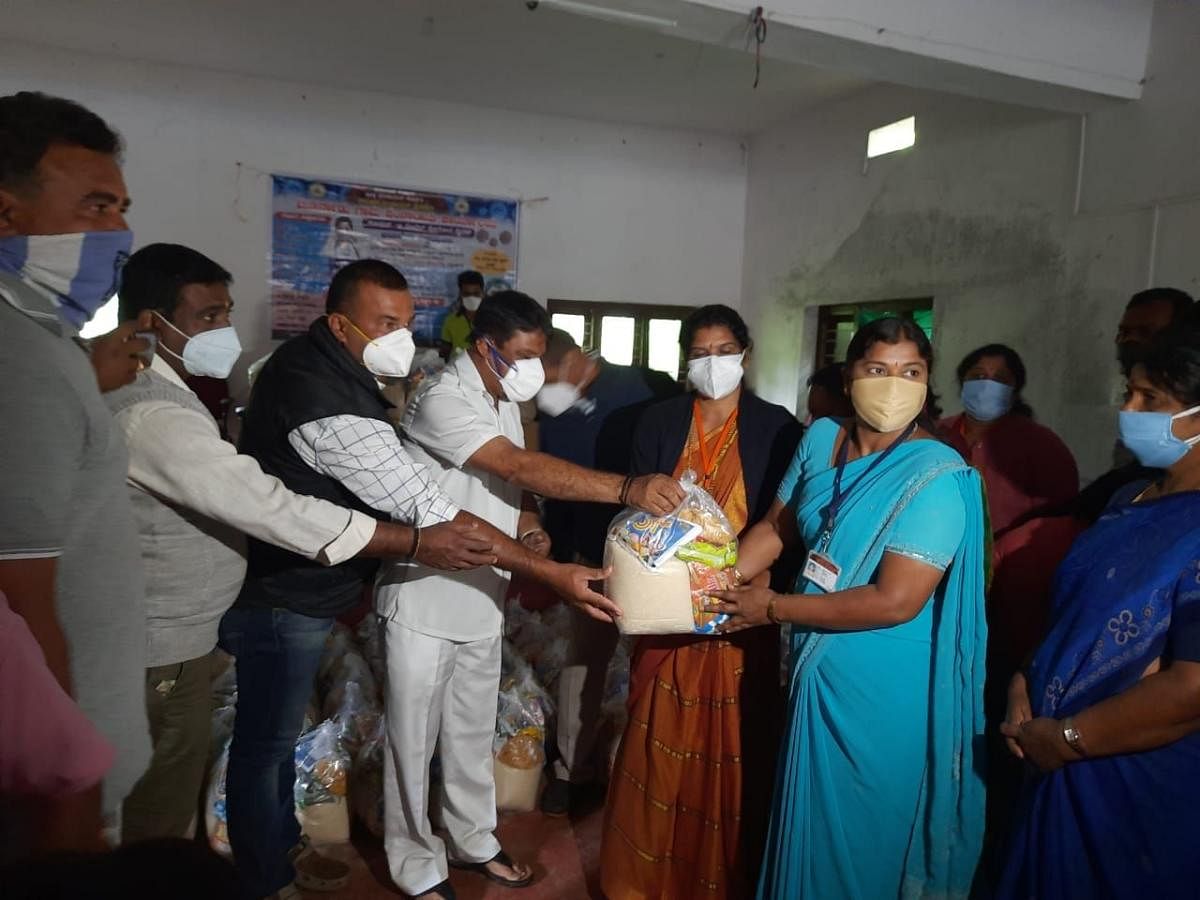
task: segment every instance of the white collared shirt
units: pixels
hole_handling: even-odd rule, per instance
[[[415,460],[426,465],[437,483],[460,508],[482,518],[506,534],[516,537],[523,490],[490,473],[467,466],[468,459],[488,442],[502,436],[521,448],[525,443],[518,405],[506,400],[496,401],[487,391],[470,354],[461,350],[444,370],[428,378],[411,401],[400,424],[405,443]],[[458,642],[498,637],[502,630],[504,601],[509,581],[508,573],[488,566],[464,572],[440,572],[415,563],[396,561],[382,571],[375,598],[379,614],[417,632]]]

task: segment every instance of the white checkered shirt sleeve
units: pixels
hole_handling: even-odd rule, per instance
[[[403,447],[395,430],[389,423],[364,417],[344,415],[318,419],[295,428],[289,435],[289,442],[305,463],[319,473],[335,479],[370,507],[385,513],[401,523],[425,527],[453,519],[460,509],[436,483],[427,468],[414,461]]]

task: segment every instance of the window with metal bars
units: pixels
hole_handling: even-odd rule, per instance
[[[685,306],[652,305],[549,299],[548,308],[554,326],[568,332],[584,351],[598,351],[609,363],[641,366],[666,373],[675,379],[679,379],[683,370],[679,339],[682,322],[694,310]]]

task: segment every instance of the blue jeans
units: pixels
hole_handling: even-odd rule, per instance
[[[237,692],[236,713],[226,779],[226,802],[230,845],[248,897],[258,900],[292,883],[295,873],[287,852],[300,841],[300,829],[294,814],[294,746],[300,733],[316,673],[333,620],[309,617],[281,609],[234,608],[227,611],[220,624],[219,645],[236,658]]]

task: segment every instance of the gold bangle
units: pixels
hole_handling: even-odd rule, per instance
[[[778,598],[778,594],[772,594],[767,605],[767,615],[768,619],[772,624],[779,625],[783,624],[776,614],[776,605]]]
[[[745,581],[745,579],[739,568],[735,566],[731,570],[734,586],[741,586]]]
[[[411,551],[409,555],[410,559],[416,559],[420,546],[420,540],[421,528],[413,526],[413,543]]]

